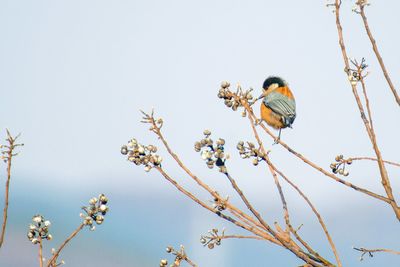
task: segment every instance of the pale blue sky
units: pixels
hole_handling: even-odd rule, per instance
[[[158,175],[129,164],[119,153],[120,146],[133,136],[145,143],[160,145],[140,122],[139,109],[150,110],[153,106],[165,122],[164,131],[171,144],[194,170],[221,191],[233,195],[228,183],[216,172],[210,172],[193,149],[193,144],[207,127],[218,137],[225,138],[232,155],[231,167],[240,185],[270,221],[281,220],[280,206],[271,177],[264,175],[265,171],[239,159],[234,148],[238,140],[253,140],[248,122],[238,114],[228,110],[216,96],[221,80],[259,90],[267,75],[278,74],[288,81],[296,97],[298,113],[293,130],[284,130],[282,138],[293,147],[326,168],[337,153],[349,156],[373,155],[371,148],[343,70],[334,17],[323,1],[116,1],[16,1],[1,0],[0,5],[0,128],[22,133],[21,139],[26,145],[15,160],[10,203],[10,226],[5,246],[0,253],[0,266],[36,266],[36,249],[25,239],[25,231],[32,215],[39,212],[52,220],[55,237],[48,249],[58,244],[79,222],[79,207],[93,195],[103,192],[110,196],[111,211],[104,225],[93,233],[85,233],[74,241],[63,258],[72,266],[157,266],[159,259],[166,256],[164,246],[184,244],[192,257],[200,266],[268,266],[295,266],[301,262],[283,250],[257,241],[227,241],[213,251],[200,247],[199,236],[211,228],[226,225],[179,194]],[[389,207],[333,182],[305,166],[278,146],[273,146],[271,154],[272,160],[290,176],[313,200],[325,218],[346,266],[398,266],[399,259],[390,255],[378,255],[361,263],[357,261],[358,255],[351,250],[352,245],[400,249],[393,233],[400,231]],[[373,55],[359,17],[351,12],[352,1],[343,1],[343,22],[349,56],[367,58],[371,73],[367,81],[378,139],[384,158],[399,161],[397,137],[400,133],[398,122],[400,114]],[[400,88],[398,76],[400,72],[398,1],[373,1],[367,11],[372,29],[395,85]],[[302,231],[323,254],[327,254],[327,245],[315,220],[302,201],[284,185],[294,222],[305,224]],[[376,169],[370,164],[352,165],[350,181],[382,193]],[[183,174],[166,158],[163,166],[179,178]],[[395,190],[399,188],[399,169],[389,168]],[[90,255],[99,249],[103,252],[93,259]],[[230,233],[235,233],[235,228],[227,226]],[[264,136],[267,145],[273,141]],[[162,148],[159,153],[167,158]]]

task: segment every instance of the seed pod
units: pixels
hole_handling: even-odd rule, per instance
[[[230,85],[230,83],[226,81],[224,81],[221,83],[221,87],[224,89],[229,87]]]

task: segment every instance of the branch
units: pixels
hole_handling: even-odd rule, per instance
[[[378,161],[376,158],[368,157],[352,157],[348,159],[351,159],[349,160],[355,161],[359,160],[363,160]],[[383,160],[384,163],[395,166],[400,167],[400,163],[393,162],[391,161]]]
[[[5,189],[5,201],[3,212],[3,219],[2,228],[0,236],[0,249],[4,241],[8,215],[9,197],[9,190],[11,174],[12,159],[16,154],[14,153],[14,149],[19,146],[23,146],[23,144],[16,144],[15,142],[20,135],[19,133],[16,137],[13,137],[10,133],[8,129],[6,129],[7,135],[7,139],[8,145],[2,146],[4,145],[0,145],[0,148],[5,147],[6,149],[5,151],[0,152],[6,156],[1,156],[2,160],[3,158],[6,163],[7,161],[7,177]]]
[[[249,111],[248,117],[255,137],[259,145],[261,150],[265,156],[264,159],[270,169],[273,176],[280,195],[283,206],[285,218],[286,223],[290,230],[295,236],[298,241],[302,243],[303,246],[307,248],[307,250],[315,256],[320,260],[329,265],[330,263],[316,253],[297,233],[293,228],[290,222],[289,214],[284,196],[279,181],[276,176],[276,172],[287,182],[305,199],[307,203],[311,208],[314,213],[317,217],[320,224],[323,229],[326,236],[329,242],[336,259],[338,266],[341,267],[342,265],[337,250],[324,222],[322,218],[314,206],[311,202],[301,190],[293,183],[280,171],[273,165],[264,149],[262,142],[259,136],[255,126],[255,120],[252,115],[252,111],[248,103],[244,102],[243,104],[245,108]]]
[[[375,40],[371,32],[367,19],[364,8],[365,8],[365,4],[359,3],[360,10],[359,14],[361,15],[364,25],[367,34],[369,38],[372,45],[373,50],[377,58],[385,78],[391,90],[398,105],[400,106],[400,98],[391,80],[382,58],[379,51]]]
[[[393,254],[398,255],[400,255],[400,251],[396,251],[394,250],[381,248],[377,249],[370,249],[353,247],[353,249],[361,252],[360,261],[362,261],[364,256],[364,255],[368,254],[371,257],[373,257],[373,253],[378,252],[384,252]]]
[[[162,174],[166,180],[167,180],[173,185],[181,192],[190,198],[195,202],[204,208],[215,214],[220,217],[234,224],[239,227],[251,232],[263,238],[276,244],[280,245],[278,241],[273,241],[272,237],[265,233],[261,231],[257,228],[253,226],[249,226],[242,223],[229,216],[226,215],[215,209],[214,209],[206,204],[191,193],[185,189],[176,181],[167,174],[161,167],[157,166],[158,167],[153,167]]]
[[[42,267],[43,267],[43,258],[42,249],[43,251],[42,239],[40,235],[39,235],[38,239],[39,247],[39,266]]]
[[[70,236],[66,239],[56,251],[48,262],[47,267],[51,267],[56,265],[56,262],[59,255],[65,246],[81,231],[85,225],[84,223],[81,223],[76,230],[74,230]]]
[[[400,220],[400,209],[397,204],[394,198],[387,171],[383,161],[381,153],[377,144],[376,137],[375,133],[371,127],[370,123],[365,116],[364,109],[359,97],[357,90],[357,83],[349,79],[353,94],[357,103],[362,119],[369,137],[374,150],[377,157],[381,178],[381,183],[384,188],[390,204],[398,220]],[[339,43],[341,50],[345,66],[345,70],[348,76],[351,77],[349,61],[344,43],[343,35],[343,31],[340,20],[340,0],[335,0],[335,5],[336,23],[339,39]],[[362,74],[360,79],[363,79]]]

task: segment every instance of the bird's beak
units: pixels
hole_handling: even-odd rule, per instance
[[[265,94],[264,91],[257,99],[257,101],[263,98],[264,98]]]

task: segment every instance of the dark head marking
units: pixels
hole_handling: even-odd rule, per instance
[[[283,87],[288,85],[286,83],[282,78],[275,76],[270,76],[264,81],[263,86],[263,87],[265,90],[268,89],[269,86],[273,84],[278,84],[279,87]]]

